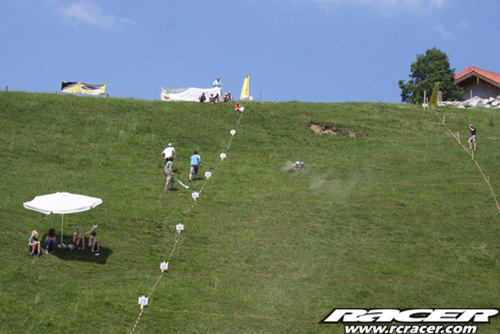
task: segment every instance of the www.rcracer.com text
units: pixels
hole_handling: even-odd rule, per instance
[[[436,325],[424,325],[420,326],[414,325],[345,325],[345,334],[477,334],[477,326],[471,325],[452,325],[448,326]]]

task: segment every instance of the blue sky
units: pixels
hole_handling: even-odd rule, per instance
[[[245,75],[251,74],[250,93],[257,101],[262,91],[262,101],[283,101],[328,102],[362,101],[401,102],[398,80],[408,80],[411,63],[433,46],[446,53],[456,74],[470,65],[500,73],[500,0],[197,0],[105,0],[0,0],[0,89],[52,92],[59,90],[62,81],[79,81],[91,84],[107,84],[109,96],[159,100],[161,88],[210,87],[218,75],[221,79],[224,90],[239,96]]]

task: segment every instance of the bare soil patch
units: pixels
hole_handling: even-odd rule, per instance
[[[358,136],[358,132],[355,131],[350,129],[342,129],[338,128],[334,125],[325,125],[313,122],[311,122],[309,126],[316,134],[331,134],[335,135],[340,134],[344,134],[354,138]]]

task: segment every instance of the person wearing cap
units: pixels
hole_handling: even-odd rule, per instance
[[[189,182],[191,182],[195,179],[198,173],[199,167],[202,166],[201,159],[201,158],[197,151],[194,151],[193,155],[191,156],[190,167]],[[194,179],[193,177],[194,174]]]
[[[472,125],[474,124],[470,124],[468,127],[471,133],[471,136],[468,141],[469,147],[471,150],[472,148],[472,143],[474,147],[475,150],[476,148],[476,128]]]
[[[175,149],[172,144],[173,143],[169,143],[167,147],[165,148],[161,154],[162,155],[164,155],[165,163],[167,163],[167,158],[173,157],[171,158],[174,159],[176,158],[176,153]]]

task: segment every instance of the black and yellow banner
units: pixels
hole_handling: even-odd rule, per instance
[[[87,84],[79,82],[62,82],[61,88],[61,92],[66,93],[86,94],[95,95],[104,95],[106,91],[106,84],[102,85]]]

